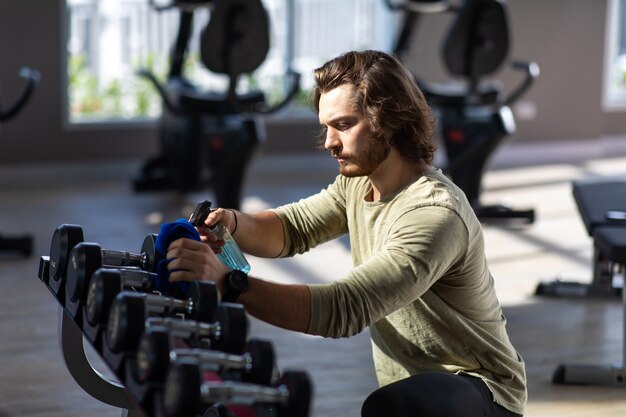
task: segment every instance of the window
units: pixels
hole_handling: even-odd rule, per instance
[[[175,18],[171,13],[158,14],[150,11],[147,1],[133,0],[99,1],[95,0],[68,0],[67,7],[68,36],[67,41],[68,112],[70,122],[80,122],[118,118],[155,117],[160,111],[159,98],[156,92],[146,81],[140,80],[136,73],[139,68],[147,67],[159,74],[164,74],[168,46],[164,37],[173,33]]]
[[[609,0],[607,11],[606,40],[605,63],[604,102],[604,107],[608,110],[621,110],[626,109],[626,0]]]
[[[165,80],[168,70],[170,50],[177,35],[179,14],[176,8],[159,12],[155,11],[146,0],[66,0],[67,42],[68,118],[71,123],[98,122],[157,118],[161,111],[161,100],[153,85],[136,74],[139,69],[148,68],[161,80]],[[394,36],[394,16],[380,0],[263,0],[270,17],[270,50],[264,63],[253,75],[240,84],[243,89],[252,82],[267,93],[269,99],[281,97],[280,89],[287,62],[291,62],[294,69],[302,74],[302,89],[310,88],[312,69],[338,53],[352,49],[372,48],[389,50]],[[187,78],[202,88],[224,91],[227,80],[204,69],[198,59],[198,35],[211,15],[207,7],[195,9],[194,28],[184,73]],[[293,20],[287,19],[291,7]]]

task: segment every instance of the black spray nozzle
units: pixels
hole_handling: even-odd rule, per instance
[[[204,226],[204,222],[211,211],[211,207],[212,203],[208,200],[204,200],[198,204],[189,218],[189,222],[196,227]]]

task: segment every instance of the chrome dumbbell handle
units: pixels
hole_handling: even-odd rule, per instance
[[[201,349],[184,349],[173,349],[170,353],[170,358],[173,363],[178,358],[190,357],[196,359],[202,367],[207,370],[216,370],[222,368],[222,367],[232,369],[241,369],[245,371],[250,371],[252,368],[252,356],[247,352],[241,355],[231,354],[213,350]]]
[[[252,405],[256,403],[273,403],[285,405],[289,402],[289,392],[286,386],[282,385],[275,387],[266,387],[254,384],[238,382],[223,381],[221,382],[203,382],[200,387],[201,398],[208,403],[216,402],[220,402],[225,404]]]
[[[105,265],[128,266],[138,266],[142,269],[146,269],[148,265],[149,260],[147,254],[143,253],[142,254],[138,254],[126,251],[122,251],[102,249],[102,264]]]
[[[146,303],[149,316],[152,312],[159,315],[180,314],[184,314],[191,315],[194,310],[194,303],[191,299],[186,300],[169,297],[165,297],[154,294],[148,294],[146,297]]]
[[[145,289],[152,288],[154,280],[156,279],[157,274],[149,272],[139,269],[119,269],[119,274],[122,280],[125,287],[132,287],[136,289]]]
[[[146,326],[160,326],[168,330],[173,337],[186,339],[192,336],[199,337],[204,337],[219,338],[221,335],[221,325],[218,323],[206,323],[193,320],[185,320],[167,317],[151,317],[146,320]]]

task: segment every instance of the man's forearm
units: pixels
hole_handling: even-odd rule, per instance
[[[248,312],[253,316],[267,323],[290,330],[306,333],[309,327],[310,320],[311,296],[308,286],[300,284],[280,284],[262,280],[251,276],[249,289],[241,295],[237,301],[243,304]]]
[[[237,218],[237,228],[233,236],[240,248],[245,252],[255,256],[267,258],[275,258],[282,252],[284,244],[284,234],[282,222],[278,216],[273,212],[269,211],[265,211],[253,214],[244,213],[236,211],[235,214]]]

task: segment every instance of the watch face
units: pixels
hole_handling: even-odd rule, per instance
[[[228,280],[229,286],[241,292],[247,290],[248,286],[248,279],[247,275],[243,272],[238,270],[234,270],[229,273]]]

